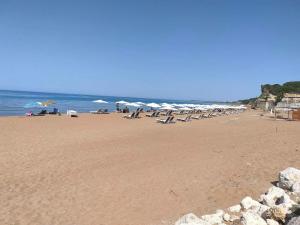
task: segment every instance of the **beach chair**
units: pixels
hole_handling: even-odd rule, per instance
[[[176,122],[172,120],[174,120],[174,116],[168,116],[167,118],[163,119],[157,119],[157,122],[160,123],[165,124],[174,123]]]
[[[179,115],[180,115],[184,114],[184,110],[182,110],[180,111],[174,112],[174,114]]]
[[[210,113],[203,114],[203,118],[212,118],[213,116],[212,117],[213,112],[208,112]]]
[[[174,116],[170,116],[170,121],[169,119],[168,123],[176,123],[174,120],[175,117]]]
[[[157,112],[153,112],[149,114],[146,114],[146,117],[155,117],[156,113]]]
[[[169,115],[167,118],[163,119],[157,119],[158,124],[159,123],[161,123],[165,124],[169,122],[171,118]]]
[[[53,115],[55,115],[60,114],[58,109],[56,108],[54,108],[53,111],[48,113],[48,114]]]
[[[159,117],[160,115],[160,111],[158,111],[156,112],[154,117]]]
[[[134,116],[134,118],[141,118],[139,116],[140,112],[141,111],[137,111]]]
[[[67,116],[74,117],[78,117],[78,115],[77,111],[73,110],[67,110]]]
[[[123,116],[123,118],[129,119],[133,119],[135,115],[135,112],[132,112],[131,114]]]
[[[165,116],[171,116],[172,114],[172,110],[168,110],[167,112],[162,112],[161,114]]]
[[[195,119],[198,120],[203,118],[203,114],[197,114],[199,115],[191,116],[191,119]]]
[[[191,115],[189,115],[184,118],[177,118],[178,121],[185,122],[189,122],[191,119]]]
[[[100,109],[96,111],[90,111],[90,113],[95,114],[109,114],[108,110],[106,109],[102,110],[104,109]]]

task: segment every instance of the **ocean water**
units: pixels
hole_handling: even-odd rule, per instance
[[[27,112],[31,111],[34,112],[38,112],[44,109],[52,111],[54,107],[58,108],[60,112],[64,113],[69,109],[75,110],[79,112],[88,112],[92,110],[96,110],[100,108],[104,109],[108,109],[109,111],[113,111],[117,108],[115,102],[123,100],[129,102],[158,103],[158,104],[162,103],[191,104],[213,104],[214,102],[193,101],[175,100],[157,99],[137,98],[127,97],[105,96],[74,94],[49,93],[20,91],[0,90],[0,116],[19,115],[23,115]],[[36,107],[28,108],[28,105],[33,105],[37,102],[41,102],[51,100],[55,101],[55,104],[46,108]],[[109,102],[106,104],[101,104],[92,102],[99,99]],[[133,107],[128,107],[132,110],[136,108]]]

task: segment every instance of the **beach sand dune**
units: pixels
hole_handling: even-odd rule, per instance
[[[151,225],[170,224],[185,213],[192,212],[200,215],[213,212],[216,208],[226,208],[239,202],[241,198],[247,195],[257,197],[266,190],[277,177],[277,173],[289,166],[300,168],[300,122],[276,121],[266,117],[260,117],[258,112],[251,111],[241,114],[196,121],[166,125],[158,124],[151,117],[132,120],[123,119],[120,114],[100,115],[82,115],[78,118],[69,118],[65,116],[51,116],[27,118],[21,117],[0,117],[0,224],[7,225],[102,225]]]

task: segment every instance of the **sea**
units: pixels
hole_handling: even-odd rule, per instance
[[[155,103],[159,104],[164,103],[173,104],[215,104],[216,102],[203,101],[193,100],[180,100],[160,99],[140,98],[96,95],[76,94],[51,93],[41,92],[17,91],[9,90],[0,90],[0,116],[20,116],[30,111],[36,113],[44,109],[51,111],[57,107],[62,114],[68,110],[75,110],[79,112],[87,112],[100,109],[107,109],[111,112],[116,110],[116,101],[124,101],[132,103],[138,102],[149,103]],[[55,102],[47,107],[43,107],[39,104],[42,102],[50,101],[48,100]],[[103,100],[109,103],[99,103],[93,102],[97,100]],[[130,110],[132,110],[135,108],[129,106]],[[142,107],[147,109],[146,105]]]

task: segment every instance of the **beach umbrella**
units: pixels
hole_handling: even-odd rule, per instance
[[[177,109],[171,106],[165,106],[159,109],[164,110],[168,110],[177,111]]]
[[[186,107],[181,107],[183,108],[179,108],[179,110],[190,111],[193,109]]]
[[[109,102],[102,100],[96,100],[92,102],[97,103],[104,103],[105,104]]]
[[[141,102],[133,102],[140,105],[147,105],[145,103]]]
[[[171,104],[167,103],[162,103],[161,106],[164,107],[173,107]]]
[[[123,105],[134,107],[140,107],[142,106],[136,103],[127,103]]]
[[[118,101],[114,103],[118,104],[128,104],[130,102],[122,101]]]
[[[41,103],[43,102],[30,102],[26,104],[25,103],[24,108],[41,108],[46,107]]]
[[[150,103],[145,106],[147,106],[153,108],[158,108],[162,107],[158,104],[154,103]]]
[[[55,104],[55,101],[51,100],[46,100],[48,101],[40,102],[40,103],[42,106],[47,107],[51,105]]]

